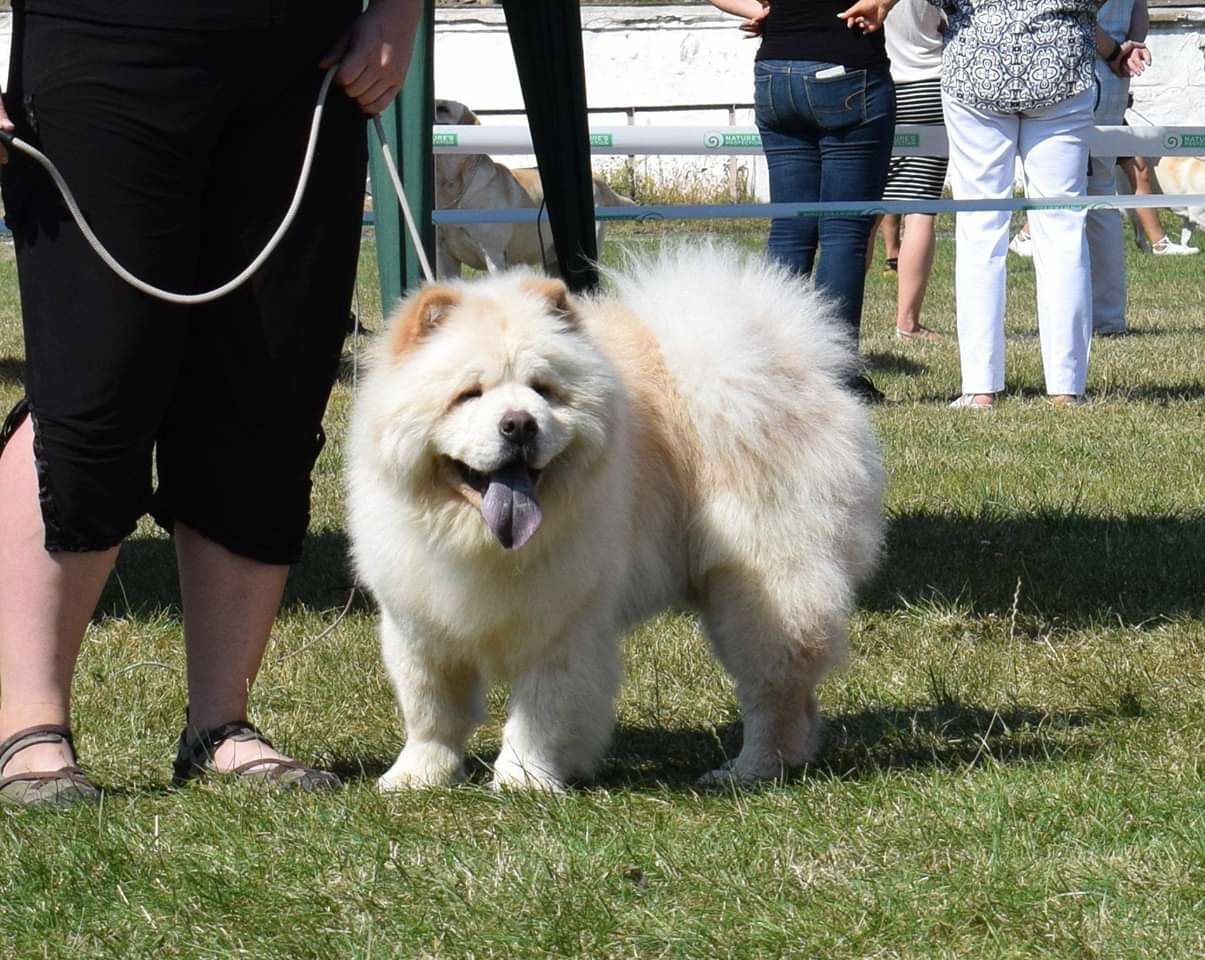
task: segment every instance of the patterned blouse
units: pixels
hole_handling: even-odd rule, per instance
[[[949,22],[943,59],[942,92],[968,106],[997,113],[1016,113],[1051,106],[1094,85],[1096,12],[1105,0],[928,0],[947,11]]]

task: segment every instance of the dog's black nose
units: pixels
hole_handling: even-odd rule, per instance
[[[528,411],[508,410],[503,415],[499,424],[499,430],[504,439],[517,445],[522,445],[535,438],[538,431],[538,425],[534,417]]]

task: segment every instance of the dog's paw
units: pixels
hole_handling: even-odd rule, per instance
[[[462,757],[447,748],[436,745],[407,745],[391,768],[378,780],[378,789],[382,792],[393,792],[403,790],[452,786],[462,781],[465,775]]]
[[[525,764],[512,758],[500,757],[495,766],[494,773],[490,786],[495,791],[499,791],[515,789],[551,793],[564,793],[567,785],[551,771],[536,764]]]
[[[719,767],[699,777],[695,785],[705,789],[739,788],[783,781],[787,771],[781,764],[777,765],[766,764],[756,765],[741,764],[739,759],[726,762]]]

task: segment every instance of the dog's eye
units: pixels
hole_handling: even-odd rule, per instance
[[[531,384],[531,389],[544,399],[551,402],[560,399],[554,388],[545,383],[539,382]]]
[[[482,390],[480,386],[477,386],[467,389],[458,394],[453,403],[457,405],[464,403],[470,400],[478,398],[482,396]]]

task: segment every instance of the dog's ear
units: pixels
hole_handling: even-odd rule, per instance
[[[461,292],[450,286],[437,284],[426,286],[402,305],[399,314],[391,325],[391,351],[394,356],[403,356],[411,351],[434,331],[461,302]]]
[[[570,327],[575,328],[579,327],[579,319],[575,311],[572,297],[566,285],[561,280],[552,278],[533,278],[526,281],[525,285],[530,291],[544,299],[550,304],[554,312],[558,314]]]

